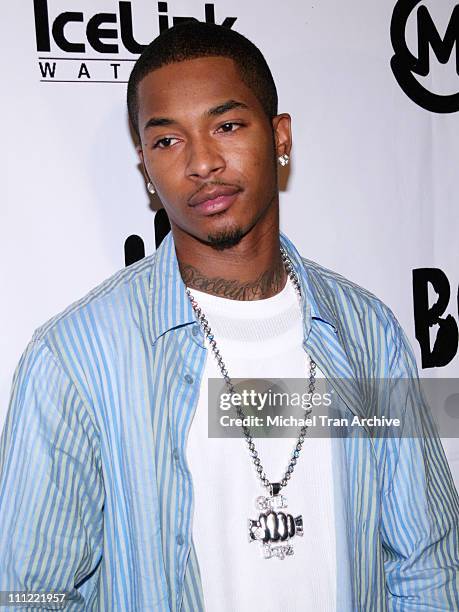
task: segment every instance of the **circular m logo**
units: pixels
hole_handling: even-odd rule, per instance
[[[416,79],[415,74],[426,77],[430,72],[430,48],[435,55],[438,61],[443,64],[448,63],[455,50],[456,73],[459,77],[459,4],[453,8],[443,39],[440,35],[427,7],[422,5],[418,7],[416,15],[417,20],[418,52],[417,58],[409,49],[406,40],[406,27],[409,16],[421,0],[398,0],[394,9],[391,24],[391,40],[394,52],[391,62],[392,71],[398,83],[407,96],[417,104],[428,111],[439,113],[451,113],[459,111],[459,78],[457,82],[457,93],[449,95],[440,95],[428,90]]]

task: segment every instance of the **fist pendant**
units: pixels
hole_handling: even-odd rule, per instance
[[[276,509],[286,507],[286,501],[283,496],[277,495],[266,498],[257,498],[257,505],[258,509],[267,510],[259,514],[258,520],[249,519],[248,523],[249,537],[249,542],[257,540],[263,544],[263,553],[265,558],[270,558],[274,556],[281,559],[293,554],[293,547],[289,540],[296,535],[303,536],[303,520],[301,515],[294,517],[289,513],[281,511],[276,511]]]

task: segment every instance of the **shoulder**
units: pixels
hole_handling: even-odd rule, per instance
[[[386,364],[392,363],[401,347],[411,353],[411,349],[404,333],[396,317],[390,307],[368,290],[338,273],[308,259],[301,257],[306,273],[311,294],[316,303],[318,311],[326,312],[333,321],[343,344],[354,349],[358,347],[360,353],[371,354],[375,360],[385,354]]]
[[[97,325],[102,326],[113,318],[115,313],[121,317],[129,310],[129,306],[135,299],[135,295],[140,302],[148,299],[152,267],[156,256],[154,253],[125,268],[119,270],[89,291],[79,299],[73,302],[64,309],[39,326],[33,333],[32,341],[44,341],[57,332],[62,332],[78,322],[83,326]]]
[[[308,277],[313,292],[322,299],[326,299],[329,304],[333,306],[334,312],[343,316],[353,313],[362,316],[370,314],[384,321],[396,322],[395,316],[391,309],[380,299],[368,290],[340,274],[302,256],[302,261]]]

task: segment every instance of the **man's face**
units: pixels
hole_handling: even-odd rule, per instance
[[[148,74],[140,83],[138,89],[139,110],[138,121],[141,143],[139,153],[149,179],[153,184],[168,214],[175,240],[191,247],[194,238],[222,248],[235,244],[258,223],[269,223],[277,212],[277,155],[290,151],[290,116],[281,114],[271,122],[254,94],[241,79],[234,61],[224,57],[205,57],[167,65]]]

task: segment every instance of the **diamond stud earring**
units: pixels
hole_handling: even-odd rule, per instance
[[[154,195],[155,193],[155,189],[152,183],[150,182],[148,182],[147,185],[147,189],[150,194]]]
[[[286,154],[284,154],[278,157],[279,164],[284,167],[284,166],[288,165],[289,161],[289,156]]]

